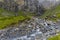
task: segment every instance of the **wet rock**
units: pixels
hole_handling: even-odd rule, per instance
[[[45,39],[53,35],[55,35],[60,32],[60,31],[57,31],[60,30],[60,24],[58,25],[56,23],[54,24],[54,22],[46,21],[46,20],[43,20],[38,18],[34,18],[30,20],[27,20],[28,21],[22,22],[22,23],[18,24],[18,26],[13,25],[14,27],[10,27],[10,28],[8,28],[5,30],[4,31],[0,31],[0,40],[4,40],[5,39],[5,40],[35,40],[35,39],[40,40],[39,38],[41,38],[41,40]],[[50,25],[48,25],[48,22],[50,23]],[[51,25],[51,23],[53,24]],[[41,23],[43,23],[41,24]],[[42,25],[42,24],[44,24]],[[44,25],[45,24],[45,25]],[[46,25],[47,24],[47,25]]]

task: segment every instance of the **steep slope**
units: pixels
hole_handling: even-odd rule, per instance
[[[21,5],[23,5],[24,4],[24,0],[13,0],[16,2]]]
[[[17,23],[22,21],[26,19],[27,19],[31,18],[22,14],[25,14],[21,11],[20,11],[17,13],[16,14],[19,14],[19,16],[15,16],[15,14],[15,12],[8,11],[0,8],[0,29],[6,28],[8,26],[12,24],[13,26],[13,24],[17,24]]]
[[[60,35],[58,35],[56,36],[51,37],[47,40],[60,40]]]
[[[0,2],[3,2],[3,0],[0,0]]]
[[[53,9],[48,10],[41,16],[39,17],[42,18],[43,16],[43,20],[45,18],[51,20],[55,21],[53,20],[57,21],[55,20],[60,19],[60,5],[57,6]]]

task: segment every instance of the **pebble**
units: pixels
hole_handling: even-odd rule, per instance
[[[56,33],[60,32],[60,25],[56,25],[56,22],[54,25],[54,22],[50,21],[50,22],[48,21],[42,20],[38,18],[34,19],[36,18],[32,19],[28,21],[27,20],[24,24],[24,21],[21,25],[21,22],[18,27],[7,28],[9,29],[2,31],[0,31],[0,40],[7,40],[8,39],[9,40],[37,40],[37,38],[42,38],[38,40],[47,40],[45,39],[53,35],[56,35]],[[48,22],[51,24],[49,25],[48,26]],[[26,24],[26,22],[27,22],[27,23]],[[45,25],[44,26],[44,24],[45,24]],[[43,36],[44,36],[44,37],[43,38]],[[6,39],[5,39],[5,38],[6,38]]]

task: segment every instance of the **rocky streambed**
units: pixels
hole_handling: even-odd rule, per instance
[[[58,35],[56,34],[60,33],[60,22],[58,23],[57,23],[50,21],[37,18],[31,18],[31,20],[25,20],[24,22],[20,23],[16,26],[14,25],[6,29],[0,30],[0,40],[47,40],[48,37]]]

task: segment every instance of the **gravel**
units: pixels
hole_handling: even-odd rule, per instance
[[[47,40],[48,37],[53,36],[57,34],[60,32],[60,25],[58,25],[59,23],[55,23],[51,21],[43,20],[38,18],[32,18],[31,20],[28,21],[27,20],[19,24],[18,24],[18,26],[16,26],[14,25],[14,27],[13,26],[10,27],[2,30],[0,30],[0,40]],[[49,23],[50,22],[50,23]],[[49,25],[48,25],[49,24]]]

